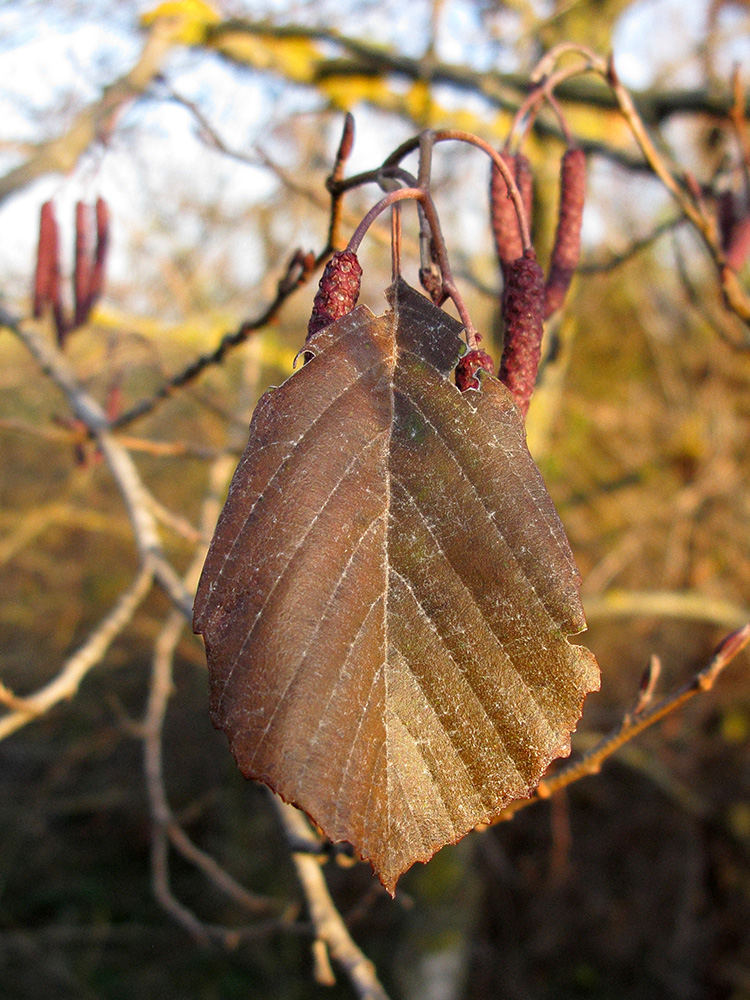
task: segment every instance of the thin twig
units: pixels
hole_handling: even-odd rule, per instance
[[[12,710],[0,719],[0,741],[6,737],[47,712],[60,701],[69,700],[75,695],[82,681],[92,668],[101,662],[111,644],[128,624],[151,588],[154,576],[153,568],[147,560],[107,615],[90,634],[84,643],[63,665],[53,680],[33,694],[20,699],[3,686],[0,700]]]
[[[169,848],[170,844],[225,894],[251,913],[257,914],[273,912],[279,908],[274,902],[251,893],[220,866],[216,860],[196,845],[176,820],[169,804],[164,783],[162,741],[167,706],[173,690],[172,672],[175,650],[186,624],[183,609],[173,609],[169,613],[155,642],[147,709],[141,729],[144,746],[144,769],[152,819],[152,876],[155,896],[160,903],[186,930],[204,944],[219,936],[224,944],[235,939],[235,928],[208,927],[173,895],[169,871]],[[208,535],[217,519],[225,485],[234,467],[234,460],[229,456],[222,456],[213,464],[209,477],[209,492],[203,506],[201,521],[201,534]],[[193,592],[205,559],[207,544],[201,543],[184,577],[185,588]]]
[[[576,274],[584,275],[591,275],[611,272],[657,241],[661,236],[678,228],[688,220],[682,215],[669,218],[660,223],[648,234],[632,242],[626,249],[603,260],[588,259],[579,264]]]
[[[333,961],[344,969],[360,1000],[388,1000],[388,996],[379,981],[374,965],[362,952],[353,940],[339,912],[331,898],[319,860],[311,853],[295,851],[292,856],[297,874],[304,891],[317,940],[323,942]],[[273,802],[292,850],[295,844],[308,840],[314,836],[303,814],[293,806],[283,803],[277,796],[273,796]]]
[[[604,762],[625,744],[648,728],[672,713],[695,696],[711,689],[722,671],[750,642],[750,622],[724,638],[708,665],[690,681],[640,713],[634,712],[627,714],[618,726],[582,758],[562,768],[550,777],[543,779],[529,798],[511,803],[493,822],[498,823],[508,820],[516,813],[539,800],[547,798],[584,777],[599,772]]]
[[[83,423],[97,444],[108,466],[123,499],[133,531],[141,562],[149,567],[156,579],[174,603],[187,615],[191,614],[192,598],[163,552],[149,494],[129,453],[117,441],[111,432],[109,420],[97,401],[82,387],[62,352],[29,326],[0,311],[0,323],[16,335],[35,359],[40,368],[64,394],[76,419]]]
[[[648,616],[702,621],[722,627],[737,628],[750,618],[750,609],[734,603],[693,591],[637,591],[611,590],[600,596],[583,596],[587,619],[593,621],[627,617]]]

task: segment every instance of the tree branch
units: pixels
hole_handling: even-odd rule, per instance
[[[89,636],[85,642],[63,665],[53,680],[32,695],[20,699],[0,682],[0,702],[11,710],[0,719],[0,741],[35,719],[43,715],[62,700],[69,700],[74,696],[87,673],[102,660],[112,642],[128,624],[151,588],[154,575],[152,567],[147,560],[129,586],[124,592],[111,610]]]
[[[378,979],[374,965],[362,952],[351,937],[341,916],[331,898],[319,860],[312,852],[295,850],[298,845],[315,838],[309,824],[301,811],[274,795],[273,802],[291,848],[294,852],[292,856],[297,874],[304,891],[317,940],[324,944],[332,959],[343,968],[361,1000],[389,1000],[387,995]]]
[[[167,56],[174,44],[174,27],[161,19],[149,33],[137,63],[129,72],[107,87],[100,99],[81,110],[62,135],[34,146],[31,155],[22,163],[0,178],[0,203],[15,192],[27,186],[39,177],[52,173],[66,173],[72,171],[80,158],[95,142],[106,138],[112,131],[116,118],[123,108],[145,92],[160,71]]]
[[[511,819],[515,813],[540,800],[545,799],[582,778],[599,772],[604,762],[629,741],[682,706],[696,695],[710,690],[723,670],[750,642],[750,622],[724,638],[708,665],[690,681],[650,707],[648,698],[640,698],[635,710],[625,716],[620,724],[588,753],[578,760],[561,768],[549,778],[544,777],[530,797],[513,802],[493,820],[493,825]]]

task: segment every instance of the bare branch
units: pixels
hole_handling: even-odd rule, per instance
[[[33,695],[19,699],[0,683],[0,701],[12,710],[0,719],[0,741],[45,713],[62,700],[69,700],[74,696],[86,674],[102,660],[112,642],[128,624],[151,588],[154,576],[153,568],[147,561],[108,614],[93,631],[82,646],[65,662],[56,677]]]
[[[169,612],[155,642],[148,702],[145,718],[141,728],[144,747],[144,768],[152,818],[152,873],[155,896],[164,908],[197,939],[204,942],[219,937],[225,944],[235,939],[235,928],[219,928],[206,925],[176,898],[171,889],[169,871],[169,848],[170,844],[230,898],[253,914],[267,914],[278,910],[278,905],[273,901],[251,893],[220,866],[216,860],[197,846],[185,832],[175,818],[169,805],[164,784],[162,738],[167,706],[173,690],[172,670],[175,651],[185,626],[184,608]],[[209,493],[203,505],[200,535],[209,535],[219,513],[224,487],[234,468],[234,459],[227,454],[214,461],[209,478]],[[207,542],[200,544],[184,578],[184,587],[193,593],[205,559]]]
[[[508,820],[517,812],[537,801],[547,798],[584,777],[599,772],[604,762],[625,744],[645,730],[675,711],[696,695],[710,690],[723,670],[750,642],[750,622],[724,638],[708,665],[689,682],[651,706],[649,698],[645,710],[627,714],[619,725],[592,750],[580,759],[561,768],[549,778],[542,779],[531,797],[511,803],[493,822],[498,823]]]
[[[101,97],[78,114],[62,135],[34,147],[29,158],[0,178],[0,202],[40,177],[50,173],[68,173],[75,167],[80,157],[98,140],[106,138],[114,126],[115,120],[121,110],[146,91],[159,72],[174,43],[174,28],[162,19],[156,23],[148,36],[137,63],[129,72],[106,88]]]
[[[0,322],[18,337],[35,359],[43,372],[48,375],[64,394],[76,418],[83,423],[96,442],[122,495],[131,524],[141,561],[149,566],[155,577],[174,603],[188,616],[192,613],[192,598],[164,554],[152,508],[152,500],[129,453],[116,440],[110,430],[110,424],[103,410],[93,397],[81,386],[63,354],[27,324],[22,324],[3,311],[0,315]]]
[[[293,858],[296,871],[304,892],[317,939],[324,944],[332,960],[344,969],[360,1000],[388,1000],[388,996],[379,981],[373,964],[362,952],[351,937],[341,916],[331,898],[322,870],[320,860],[310,853],[295,851]],[[298,809],[273,796],[273,801],[290,845],[293,851],[298,843],[304,843],[314,837],[308,822]]]
[[[588,622],[624,617],[642,616],[667,617],[706,622],[726,628],[736,628],[750,619],[750,610],[731,602],[692,591],[635,591],[613,590],[601,596],[583,596]]]

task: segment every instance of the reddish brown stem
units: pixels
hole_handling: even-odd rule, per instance
[[[390,192],[371,208],[361,221],[350,240],[347,249],[356,252],[369,227],[381,213],[399,201],[412,200],[421,203],[432,233],[435,250],[442,275],[443,291],[453,301],[466,331],[467,342],[472,349],[477,348],[477,334],[462,296],[453,279],[435,205],[428,191],[420,187],[399,189]]]
[[[522,198],[512,173],[498,152],[488,142],[473,134],[459,129],[445,129],[432,132],[432,142],[457,141],[473,145],[482,150],[489,156],[503,177],[516,210],[524,248],[531,247],[528,221]],[[420,146],[420,136],[406,141],[393,152],[384,162],[382,170],[389,169],[396,165],[407,155]]]

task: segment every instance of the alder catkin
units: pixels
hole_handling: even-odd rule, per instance
[[[533,207],[533,174],[531,164],[528,158],[523,153],[518,153],[515,158],[515,180],[520,193],[527,221],[530,228],[531,226]]]
[[[48,201],[42,204],[40,212],[39,237],[36,262],[33,301],[33,317],[41,318],[46,307],[53,302],[55,289],[59,282],[59,237],[53,202]]]
[[[717,219],[722,250],[726,252],[730,244],[733,230],[736,222],[735,199],[734,193],[731,189],[727,189],[720,192],[717,198]]]
[[[100,299],[103,291],[106,262],[109,244],[109,212],[107,204],[102,197],[98,197],[95,207],[96,225],[96,242],[87,305],[87,318],[96,302]]]
[[[362,270],[355,252],[346,250],[334,253],[327,263],[320,281],[318,291],[315,296],[312,313],[309,321],[307,339],[320,330],[351,312],[357,304],[360,290]]]
[[[74,292],[74,329],[86,323],[89,310],[89,294],[91,285],[92,267],[92,228],[91,207],[82,201],[77,201],[75,211],[75,244],[73,288]]]
[[[482,369],[494,375],[494,364],[491,356],[481,349],[475,349],[468,352],[461,357],[455,369],[455,382],[460,391],[464,392],[470,389],[480,389],[480,383],[476,376],[477,369]]]
[[[529,249],[520,257],[509,265],[507,271],[506,288],[503,300],[504,342],[499,375],[500,380],[509,390],[522,413],[526,414],[534,387],[541,354],[541,343],[543,331],[544,276],[533,249]]]
[[[544,294],[544,319],[548,318],[561,307],[580,259],[581,233],[586,187],[586,164],[583,150],[576,148],[568,148],[562,158],[560,176],[560,200],[557,229]]]
[[[505,278],[508,265],[523,255],[523,244],[515,206],[509,195],[509,189],[499,169],[493,164],[491,173],[490,190],[490,214],[492,230],[498,258]],[[513,176],[519,189],[527,218],[530,221],[533,197],[533,177],[529,160],[522,154],[513,155],[505,152],[500,154]]]

